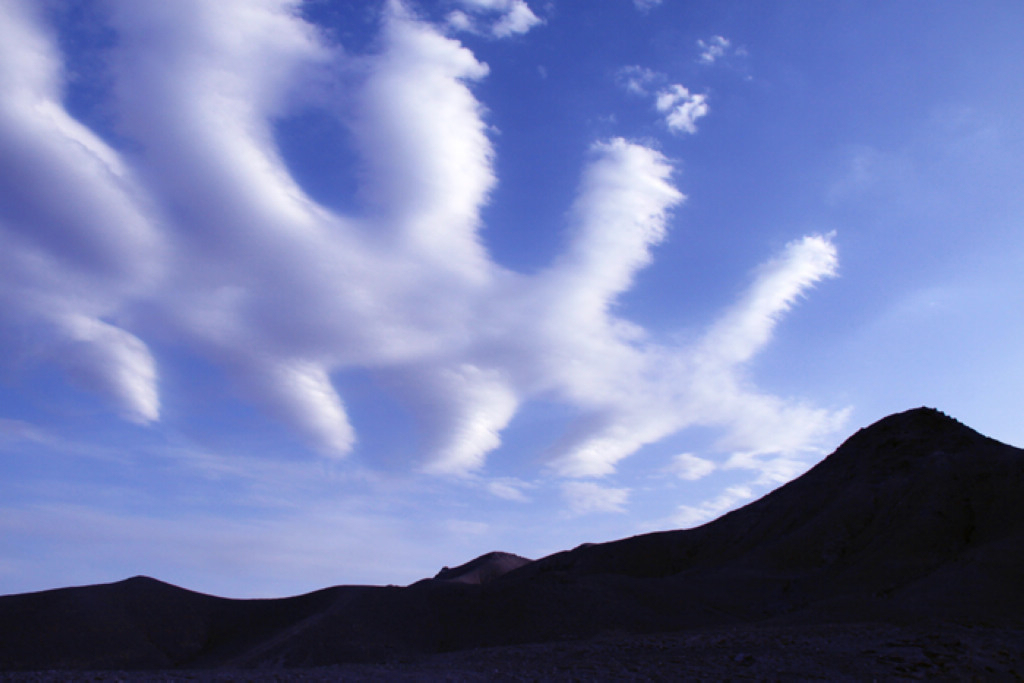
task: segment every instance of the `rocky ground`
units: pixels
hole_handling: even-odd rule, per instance
[[[169,671],[157,672],[24,672],[0,674],[2,681],[345,681],[628,681],[817,680],[840,681],[902,680],[1024,681],[1024,631],[947,624],[923,627],[859,624],[855,625],[738,627],[642,636],[608,633],[589,640],[471,650],[372,665],[348,665],[309,669]]]

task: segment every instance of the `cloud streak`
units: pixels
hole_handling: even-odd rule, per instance
[[[0,27],[0,83],[5,89],[0,116],[0,152],[21,170],[0,175],[0,324],[44,338],[50,359],[133,421],[160,420],[160,376],[168,372],[146,341],[175,345],[223,369],[245,395],[330,457],[358,449],[358,434],[333,380],[350,369],[366,371],[410,408],[419,422],[425,454],[414,466],[442,475],[466,475],[482,468],[521,405],[537,398],[567,404],[579,416],[551,451],[551,470],[565,477],[602,476],[644,445],[696,424],[723,428],[723,447],[743,453],[793,453],[807,447],[835,424],[837,415],[763,394],[742,381],[742,367],[768,342],[781,317],[810,289],[836,272],[836,252],[828,236],[803,237],[758,271],[753,286],[693,345],[662,344],[617,312],[616,303],[651,259],[684,197],[673,184],[671,162],[654,149],[619,137],[594,143],[569,214],[565,250],[547,267],[530,277],[504,268],[486,251],[481,213],[496,182],[485,109],[471,90],[489,69],[441,26],[419,19],[400,2],[387,3],[378,52],[349,56],[301,17],[298,3],[288,0],[152,3],[111,0],[112,26],[119,38],[109,55],[114,81],[112,106],[128,144],[118,149],[75,120],[62,106],[62,57],[44,23],[18,1],[3,0]],[[324,108],[353,133],[360,164],[358,208],[345,216],[316,203],[294,178],[275,143],[275,125],[294,113],[295,105]],[[487,29],[497,38],[521,33],[540,22],[523,1],[462,2],[464,11],[499,18]],[[691,134],[708,110],[703,97],[676,85],[656,95],[670,129]],[[576,512],[620,509],[628,491],[576,484],[564,492]],[[524,498],[519,488],[498,484],[491,492],[511,500]]]
[[[63,367],[83,385],[110,399],[127,418],[145,423],[159,417],[155,364],[144,343],[129,332],[101,318],[114,316],[121,306],[147,293],[160,276],[162,240],[135,177],[114,149],[73,118],[61,107],[63,72],[59,54],[50,37],[38,28],[32,7],[10,0],[0,6],[4,16],[0,26],[0,144],[4,161],[0,177],[0,301],[3,311],[0,326],[21,330],[8,352],[19,356],[29,348]]]

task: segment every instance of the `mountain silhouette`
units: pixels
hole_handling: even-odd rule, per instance
[[[985,437],[935,409],[921,408],[893,415],[857,432],[810,471],[762,498],[698,528],[646,534],[608,543],[588,544],[534,561],[507,553],[491,553],[406,587],[339,586],[296,597],[270,600],[230,600],[191,592],[143,576],[112,584],[0,596],[0,671],[43,670],[311,667],[356,662],[377,662],[481,648],[671,633],[702,633],[721,628],[821,628],[844,624],[920,625],[939,622],[1019,632],[1024,620],[1024,451]]]
[[[455,568],[444,567],[434,578],[434,580],[449,581],[472,584],[486,584],[511,571],[530,563],[530,560],[514,554],[502,552],[490,552]]]

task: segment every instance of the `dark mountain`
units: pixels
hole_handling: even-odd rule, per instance
[[[938,622],[1015,629],[1024,625],[1024,452],[981,435],[937,411],[923,408],[891,416],[858,432],[812,470],[761,499],[699,528],[648,534],[610,543],[586,545],[535,561],[504,553],[491,553],[407,587],[335,587],[302,596],[276,600],[229,600],[198,594],[142,577],[113,584],[0,597],[0,670],[250,667],[307,667],[347,662],[378,661],[479,647],[604,637],[608,634],[698,633],[717,628],[775,628],[864,623],[894,625]]]
[[[530,563],[530,560],[514,554],[502,552],[490,552],[455,568],[444,567],[434,578],[434,580],[449,581],[471,584],[486,584],[511,571]]]
[[[812,470],[761,499],[697,529],[649,534],[615,542],[589,546],[543,559],[533,570],[558,566],[579,573],[610,573],[649,577],[699,573],[707,566],[788,578],[826,574],[833,592],[838,581],[862,588],[876,581],[882,591],[954,560],[963,561],[991,546],[1020,541],[1024,524],[1024,451],[989,439],[937,411],[923,408],[891,416],[855,434]]]

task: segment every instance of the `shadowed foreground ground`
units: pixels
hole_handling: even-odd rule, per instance
[[[1021,643],[1024,637],[1022,630],[940,625],[918,628],[855,624],[806,627],[749,626],[641,636],[609,633],[584,641],[479,649],[379,663],[278,670],[255,670],[44,672],[15,672],[0,676],[5,681],[235,681],[564,681],[619,680],[627,681],[803,680],[861,681],[898,679],[1016,681],[1024,679]]]
[[[857,433],[815,468],[762,499],[697,529],[649,534],[610,543],[583,546],[535,561],[494,552],[406,588],[341,586],[281,600],[228,600],[190,592],[143,576],[113,584],[0,597],[0,678],[15,680],[332,680],[651,680],[744,678],[858,680],[903,678],[1009,680],[1024,679],[1024,451],[994,441],[931,409],[917,409],[889,417]]]

